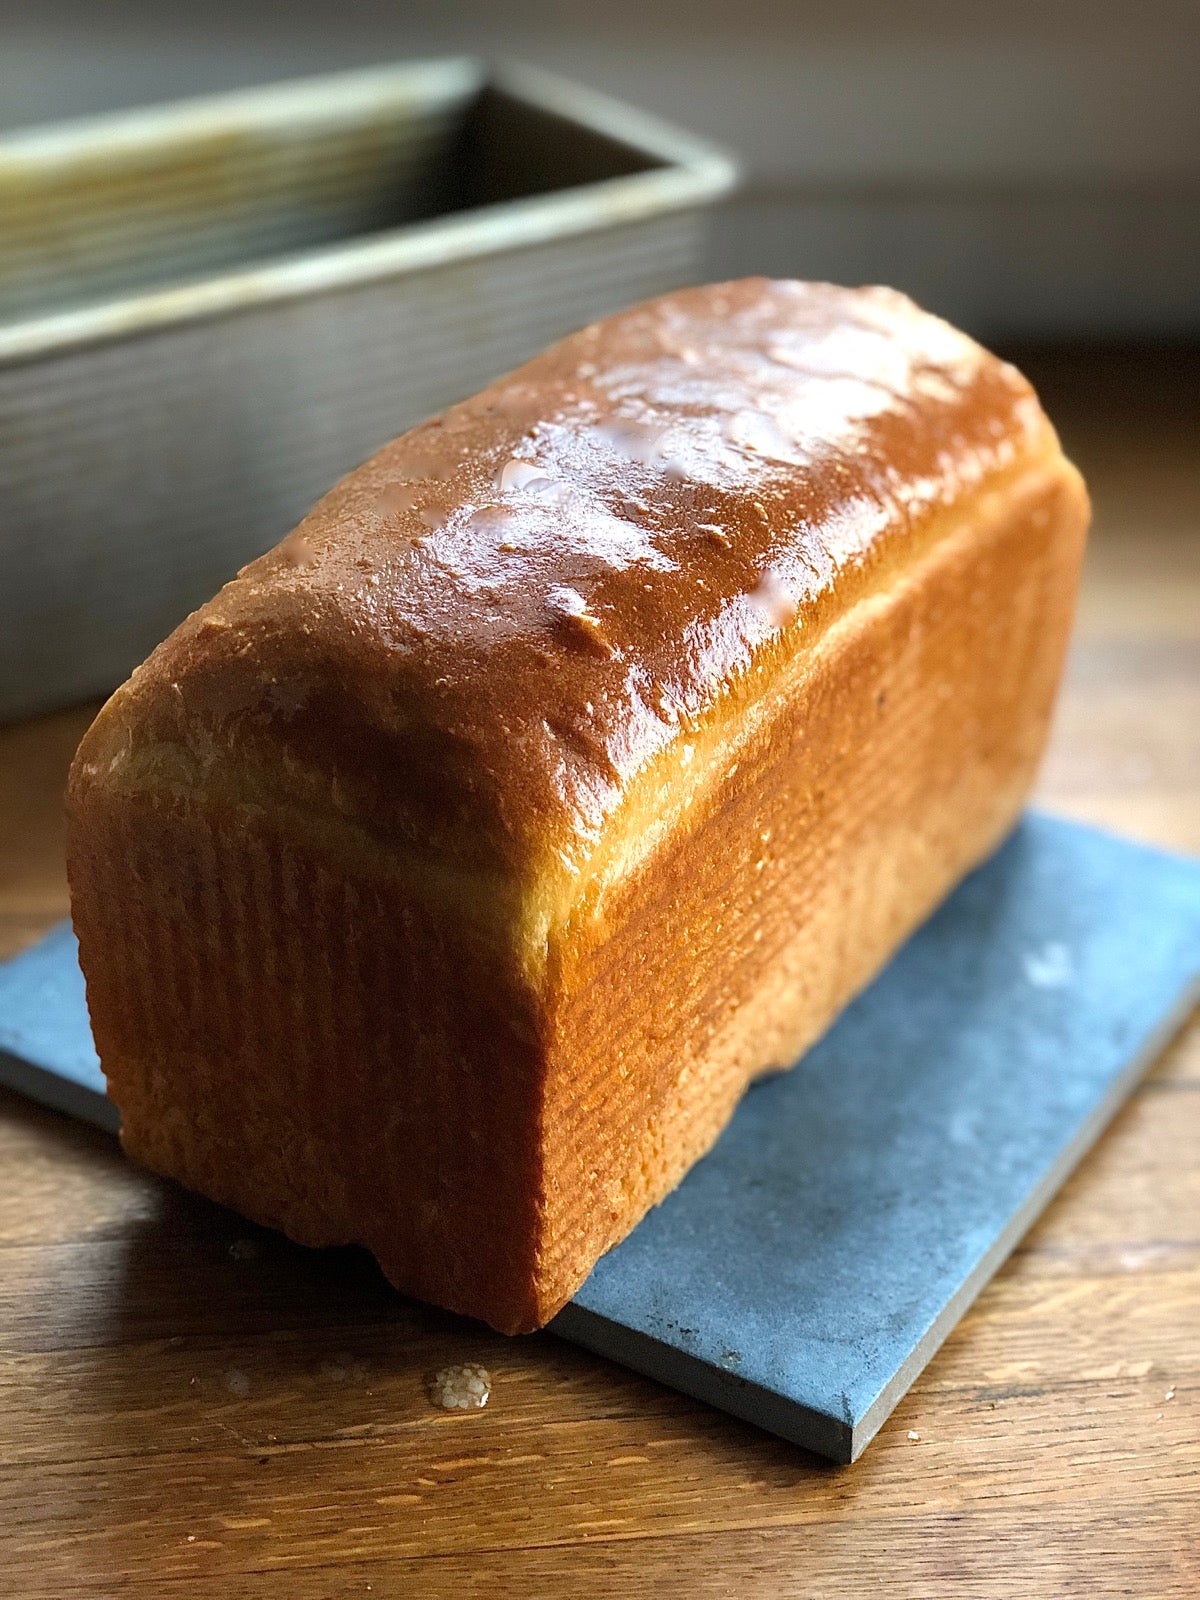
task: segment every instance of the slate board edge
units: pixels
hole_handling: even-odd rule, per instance
[[[649,1334],[624,1326],[576,1304],[569,1304],[551,1323],[548,1331],[713,1406],[842,1466],[855,1462],[968,1309],[1124,1103],[1136,1084],[1184,1025],[1200,999],[1200,978],[1191,978],[1182,995],[1069,1138],[1005,1226],[902,1363],[856,1422],[847,1403],[841,1416],[789,1400],[687,1354]]]
[[[568,1303],[545,1330],[759,1428],[843,1465],[853,1460],[853,1430],[847,1401],[845,1417],[838,1417],[792,1401],[657,1340],[653,1336],[612,1321],[575,1303]]]
[[[899,1402],[976,1299],[1110,1123],[1144,1075],[1183,1028],[1200,1000],[1200,976],[1189,979],[1177,1000],[1120,1073],[1111,1080],[1102,1097],[1088,1113],[957,1291],[953,1294],[899,1368],[853,1426],[849,1462],[857,1460]]]
[[[104,1095],[54,1069],[30,1061],[7,1050],[0,1049],[0,1086],[54,1111],[95,1126],[112,1135],[119,1133],[120,1115],[116,1105]]]

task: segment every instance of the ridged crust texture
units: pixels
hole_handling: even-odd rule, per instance
[[[795,1059],[953,885],[1011,826],[1033,779],[1065,650],[1087,520],[1086,494],[1029,387],[1016,371],[891,291],[751,280],[675,293],[581,331],[489,389],[405,435],[336,486],[299,528],[180,627],[105,707],[79,749],[69,790],[71,894],[98,1048],[134,1157],[307,1243],[365,1242],[400,1288],[513,1331],[539,1326],[716,1138],[749,1080]]]

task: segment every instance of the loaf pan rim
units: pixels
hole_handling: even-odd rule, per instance
[[[352,289],[461,262],[512,253],[566,237],[577,237],[715,202],[730,191],[739,177],[736,165],[721,149],[608,96],[537,68],[462,55],[313,76],[15,131],[0,141],[0,154],[73,141],[81,147],[88,138],[167,124],[181,114],[198,119],[215,110],[303,100],[303,96],[354,92],[430,73],[441,74],[447,88],[469,94],[490,86],[625,144],[660,164],[650,170],[486,205],[211,273],[189,282],[109,297],[75,308],[0,323],[0,370],[189,324]]]

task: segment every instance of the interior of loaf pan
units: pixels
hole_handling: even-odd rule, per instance
[[[360,240],[471,210],[653,170],[669,163],[617,136],[499,85],[471,60],[449,60],[334,76],[35,130],[0,142],[0,322],[18,321],[204,279],[233,269]]]

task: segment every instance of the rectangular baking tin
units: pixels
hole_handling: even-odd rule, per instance
[[[181,618],[251,558],[278,540],[340,475],[414,422],[473,391],[580,324],[695,277],[703,209],[730,189],[735,173],[726,157],[650,118],[536,71],[456,59],[385,67],[23,132],[0,143],[0,719],[110,690]]]

